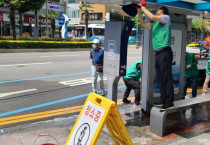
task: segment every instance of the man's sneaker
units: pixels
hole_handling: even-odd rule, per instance
[[[131,102],[131,100],[126,99],[125,101],[123,98],[122,102],[125,104],[130,104]]]
[[[141,107],[141,105],[139,104],[134,103],[133,107]]]
[[[163,105],[163,103],[154,103],[153,105],[157,107],[162,107]]]
[[[100,95],[103,96],[105,96],[105,91],[102,91]]]
[[[169,105],[171,106],[164,106],[160,109],[160,113],[161,112],[175,108],[174,107],[174,105]]]

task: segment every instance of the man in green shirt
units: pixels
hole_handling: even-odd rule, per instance
[[[159,103],[153,105],[157,106],[161,106],[162,107],[161,111],[164,111],[168,109],[172,109],[174,106],[173,102],[174,100],[174,89],[172,77],[172,69],[173,53],[171,47],[171,22],[168,9],[165,7],[161,7],[157,10],[156,15],[152,14],[151,12],[146,9],[146,2],[145,0],[141,0],[141,8],[138,8],[140,23],[142,27],[152,31],[152,40],[153,50],[155,54],[155,64],[156,76],[159,87],[160,88],[161,100]],[[155,22],[153,23],[146,23],[143,18],[140,10],[142,10],[147,17],[151,20]]]
[[[203,85],[202,96],[205,96],[207,92],[208,86],[210,79],[210,60],[208,60],[206,67],[206,76],[205,81]]]
[[[195,57],[193,53],[187,53],[186,51],[185,62],[185,67],[184,82],[184,89],[182,97],[182,99],[185,99],[187,87],[188,87],[190,82],[191,82],[192,88],[192,94],[191,98],[193,98],[197,96],[197,82],[198,70],[197,65],[198,61]]]
[[[123,80],[126,86],[126,88],[122,102],[128,104],[131,102],[131,101],[126,98],[128,98],[130,93],[133,88],[135,96],[134,106],[140,106],[140,83],[139,79],[141,78],[141,74],[142,60],[140,60],[138,61],[131,66],[126,72],[126,76],[123,77]]]

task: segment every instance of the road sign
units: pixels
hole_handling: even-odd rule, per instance
[[[60,26],[63,26],[64,25],[66,20],[65,21],[65,17],[64,14],[60,14],[58,17],[58,22]]]
[[[115,102],[112,101],[99,95],[94,93],[90,93],[85,103],[69,136],[65,144],[66,145],[95,145],[97,141],[104,126],[105,125],[106,125],[110,133],[115,144],[122,144],[131,145],[133,144],[128,133],[115,103]]]

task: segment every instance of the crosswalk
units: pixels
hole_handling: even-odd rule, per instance
[[[92,83],[92,78],[90,77],[91,78],[86,78],[73,80],[58,82],[61,84],[73,87],[76,86],[83,85],[87,84]],[[106,79],[108,78],[104,77],[104,81],[108,80]]]

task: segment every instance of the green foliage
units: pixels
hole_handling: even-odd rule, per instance
[[[192,32],[198,34],[204,33],[203,32],[202,23],[202,20],[198,19],[193,19],[192,22]],[[206,21],[206,25],[209,26],[210,26],[210,22]],[[204,32],[207,33],[207,31]]]
[[[31,9],[32,10],[37,10],[41,9],[44,4],[46,1],[47,0],[28,0],[30,1]]]
[[[83,9],[89,9],[93,8],[91,4],[86,3],[82,3],[81,7],[80,5],[80,10],[82,11],[86,11]]]
[[[31,0],[25,0],[25,2],[23,3],[21,3],[20,7],[16,8],[18,12],[23,14],[24,13],[29,11],[32,10]]]
[[[140,28],[140,24],[139,15],[138,14],[134,17],[132,17],[132,21],[136,22],[135,23],[135,26],[136,28]]]
[[[14,40],[7,41],[4,40],[0,41],[0,48],[12,48],[10,49],[17,48],[37,48],[35,49],[40,48],[90,48],[92,44],[90,43],[92,42],[70,42],[66,41],[68,42],[62,41],[12,41]]]
[[[57,18],[59,15],[59,13],[55,11],[51,10],[50,10],[46,13],[48,14],[43,14],[43,17],[47,17],[53,19],[57,19]]]
[[[4,6],[9,7],[10,11],[9,9],[10,14],[10,18],[11,26],[12,30],[13,40],[16,40],[16,36],[15,21],[15,10],[21,7],[21,4],[25,3],[26,0],[1,0],[0,3],[0,5],[6,5]]]
[[[52,25],[52,36],[54,39],[55,27],[55,19],[57,19],[59,15],[59,13],[55,11],[51,10],[50,10],[45,14],[43,14],[43,17],[46,17],[51,18],[52,22],[51,27]]]
[[[197,33],[198,34],[202,33],[202,21],[198,19],[193,19],[192,22],[192,29],[193,27],[192,31],[193,33]]]
[[[135,22],[135,27],[137,28],[141,28],[140,24],[139,15],[138,13],[134,18],[133,16],[131,20]],[[141,12],[143,17],[144,19],[145,17],[145,16],[144,12]]]
[[[7,7],[14,6],[15,8],[19,8],[23,2],[24,4],[26,0],[1,0],[0,3],[0,5],[4,5],[3,4],[7,6]]]

